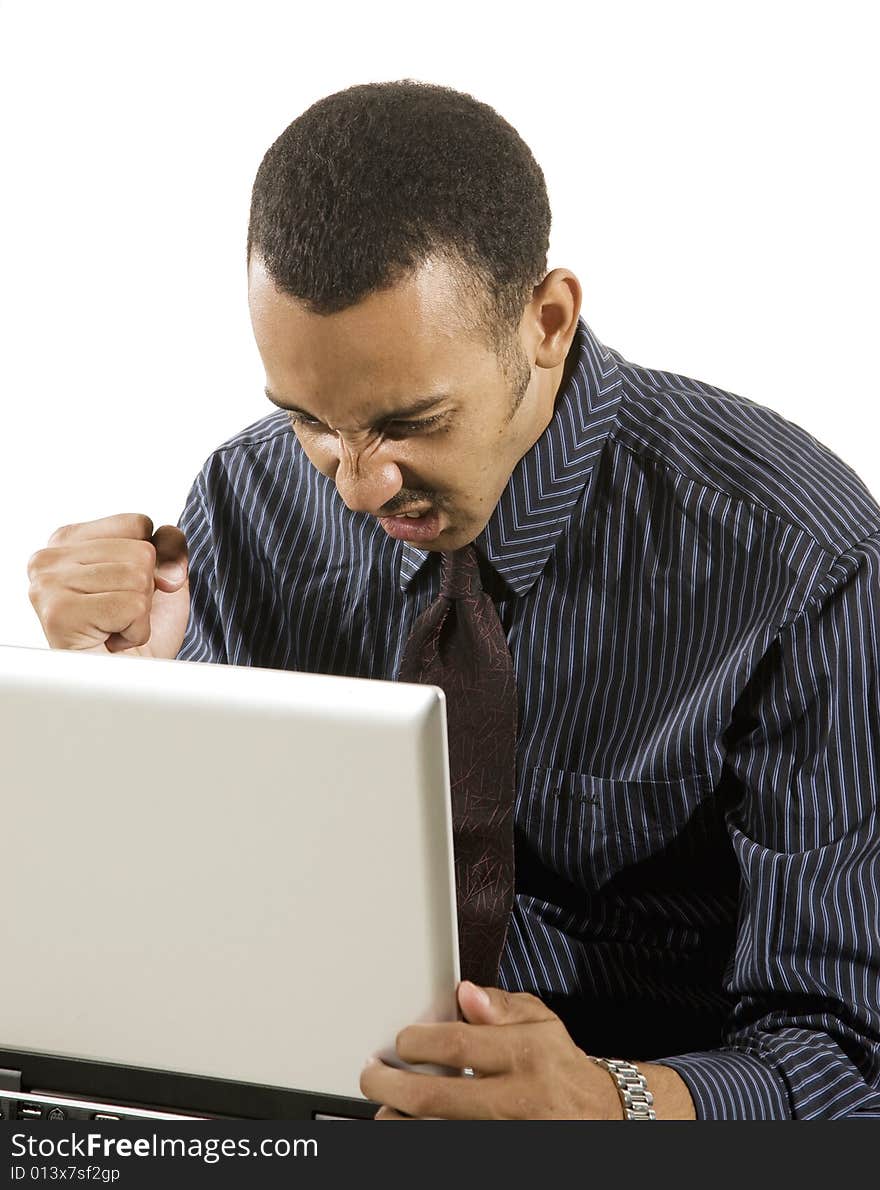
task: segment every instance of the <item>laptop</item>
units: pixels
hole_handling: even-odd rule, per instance
[[[269,1119],[370,1118],[376,1109],[359,1091],[359,1073],[371,1053],[395,1062],[394,1037],[407,1023],[456,1019],[459,970],[444,695],[437,687],[223,665],[0,646],[0,807],[4,912],[0,918],[0,1111],[5,1118],[125,1118],[202,1116]]]

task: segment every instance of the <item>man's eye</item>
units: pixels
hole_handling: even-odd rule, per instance
[[[392,434],[401,434],[418,433],[431,427],[444,420],[445,414],[439,414],[425,419],[413,421],[395,421],[388,424],[386,430]]]
[[[292,426],[303,425],[301,426],[315,427],[321,425],[319,421],[307,415],[298,412],[288,411],[288,418]]]
[[[393,437],[419,433],[432,427],[444,420],[445,414],[439,414],[425,419],[409,421],[397,421],[389,422],[385,427],[385,433]],[[288,417],[291,425],[314,429],[323,427],[323,423],[308,415],[288,410]]]

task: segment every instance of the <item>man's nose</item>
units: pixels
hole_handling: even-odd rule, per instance
[[[346,443],[338,437],[338,462],[335,479],[338,492],[350,510],[378,515],[380,511],[403,487],[402,473],[396,463],[370,448],[360,449]]]

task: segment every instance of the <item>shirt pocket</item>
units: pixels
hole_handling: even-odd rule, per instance
[[[553,768],[532,768],[517,813],[517,826],[543,866],[585,889],[596,890],[624,873],[631,874],[648,861],[667,855],[681,862],[701,851],[720,826],[712,797],[715,779],[711,774],[695,774],[667,780],[624,780]]]

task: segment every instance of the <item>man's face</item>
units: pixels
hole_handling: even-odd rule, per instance
[[[302,304],[277,289],[258,258],[249,267],[249,301],[255,337],[264,364],[269,398],[288,410],[298,438],[311,463],[334,483],[348,508],[375,516],[387,534],[432,551],[454,550],[474,540],[487,523],[516,464],[542,433],[552,416],[554,390],[521,335],[519,360],[502,360],[468,318],[468,310],[450,265],[433,261],[385,291],[372,294],[350,308],[331,315],[312,314]]]

